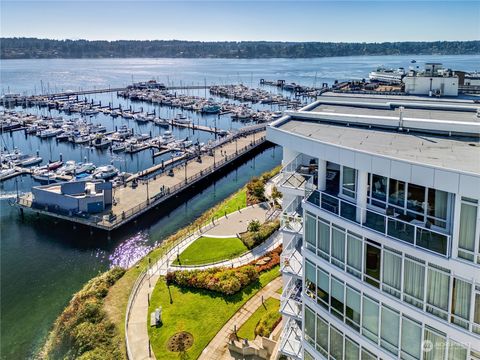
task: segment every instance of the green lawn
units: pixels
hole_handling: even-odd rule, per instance
[[[221,217],[225,215],[225,213],[229,214],[243,208],[247,207],[247,192],[246,187],[244,187],[234,194],[223,204],[215,211],[213,215],[216,219]]]
[[[152,348],[157,359],[168,360],[177,360],[181,358],[192,360],[197,359],[205,347],[229,319],[237,312],[240,307],[259,291],[263,287],[279,275],[279,266],[261,274],[259,281],[248,286],[238,293],[230,296],[223,296],[217,293],[205,290],[180,288],[174,285],[167,287],[164,280],[160,279],[152,293],[149,310],[149,314],[157,307],[162,306],[162,313],[163,325],[157,328],[149,327],[148,331]],[[169,338],[179,331],[187,331],[194,336],[194,345],[183,354],[167,351],[166,345]]]
[[[245,338],[251,340],[255,340],[255,329],[260,320],[265,314],[270,313],[278,313],[278,317],[282,316],[279,312],[280,304],[280,300],[273,298],[268,298],[248,319],[239,329],[237,332],[237,336],[240,338]]]
[[[241,240],[235,237],[231,238],[221,238],[201,237],[196,240],[180,254],[180,265],[197,265],[206,264],[218,261],[232,259],[248,251],[248,250]],[[173,263],[179,264],[178,259]]]
[[[277,293],[281,295],[283,291],[283,287],[280,287],[277,291]]]

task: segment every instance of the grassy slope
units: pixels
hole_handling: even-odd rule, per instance
[[[244,338],[251,340],[255,340],[255,329],[258,323],[262,317],[268,312],[278,312],[280,307],[280,300],[273,298],[269,298],[264,302],[264,306],[262,305],[258,308],[240,328],[237,333],[237,337]]]
[[[180,255],[180,263],[183,265],[197,265],[215,262],[216,261],[231,259],[236,257],[244,253],[248,250],[241,240],[235,237],[231,238],[219,238],[201,237],[194,242],[183,251]],[[174,264],[178,264],[177,259]]]
[[[180,331],[190,332],[194,337],[194,342],[192,347],[186,351],[185,357],[192,360],[197,359],[205,347],[223,326],[235,313],[243,305],[263,287],[279,275],[279,266],[262,273],[258,282],[250,285],[235,295],[229,296],[223,296],[209,291],[193,289],[183,289],[177,286],[167,287],[164,281],[160,280],[153,291],[149,312],[162,305],[163,326],[156,328],[149,328],[149,334],[152,346],[157,359],[168,360],[176,360],[180,357],[178,353],[169,352],[166,348],[167,341],[171,336]],[[170,296],[173,302],[170,303]]]

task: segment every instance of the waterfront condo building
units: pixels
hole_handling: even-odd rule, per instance
[[[284,326],[280,342],[280,352],[291,359],[400,359],[413,360],[480,359],[480,105],[472,101],[406,97],[382,97],[355,95],[320,96],[314,103],[298,111],[291,111],[268,127],[267,139],[283,147],[283,169],[276,186],[283,194],[282,230],[284,247],[281,259],[281,267],[284,283],[281,305]]]

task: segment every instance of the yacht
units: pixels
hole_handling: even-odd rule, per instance
[[[15,173],[15,169],[13,168],[8,168],[6,169],[1,169],[0,172],[0,180],[2,180],[6,178]]]
[[[118,152],[125,151],[126,147],[125,143],[121,142],[114,142],[111,148],[112,152]]]
[[[157,117],[155,118],[154,118],[153,122],[157,125],[163,127],[169,127],[169,125],[170,125],[168,120],[164,119],[162,119]]]
[[[37,181],[43,183],[52,183],[56,182],[56,173],[47,169],[38,169],[32,173],[32,178]]]
[[[43,159],[41,157],[32,155],[24,154],[26,155],[20,155],[14,162],[15,165],[21,166],[25,167],[35,165],[41,163]]]
[[[373,81],[391,84],[401,84],[403,78],[406,74],[405,70],[401,67],[397,69],[389,69],[384,67],[380,67],[375,70],[369,73],[369,80]]]
[[[76,162],[73,160],[67,160],[64,165],[57,169],[56,173],[60,175],[68,175],[74,172],[76,168]]]
[[[98,135],[96,136],[92,143],[92,144],[95,148],[102,149],[104,149],[110,147],[113,141],[104,136]]]
[[[94,174],[94,178],[99,179],[103,179],[105,180],[110,179],[114,177],[118,174],[118,169],[117,169],[112,165],[108,165],[97,168],[97,170]]]
[[[95,171],[96,167],[93,163],[78,163],[75,168],[75,174],[91,173]]]

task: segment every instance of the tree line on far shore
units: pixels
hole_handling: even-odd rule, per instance
[[[75,40],[59,40],[28,38],[0,38],[1,45],[0,54],[1,59],[71,58],[131,58],[135,57],[148,58],[282,58],[304,58],[346,56],[379,55],[473,55],[480,54],[480,40],[474,41],[402,42],[366,43],[301,42],[278,42],[256,41],[228,42],[211,42],[168,40],[141,41],[137,40],[101,41]]]

